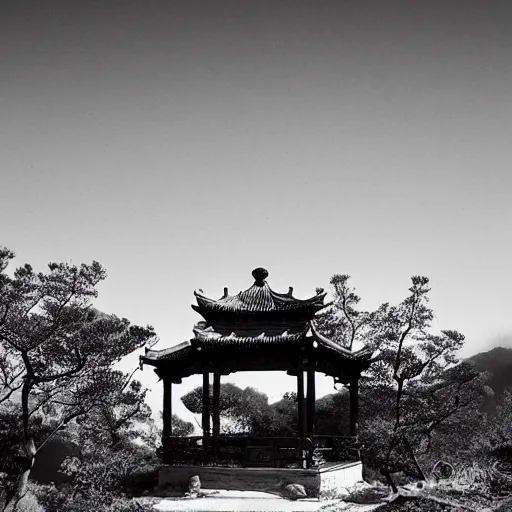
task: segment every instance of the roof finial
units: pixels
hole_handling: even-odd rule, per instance
[[[265,280],[268,276],[269,275],[267,270],[263,268],[257,268],[252,271],[252,276],[254,277],[255,281],[255,285],[259,286],[263,286],[265,281]]]

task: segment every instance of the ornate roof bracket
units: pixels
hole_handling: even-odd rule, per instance
[[[313,321],[310,321],[309,323],[313,336],[320,346],[326,347],[335,351],[349,359],[356,360],[366,361],[370,359],[372,355],[372,351],[367,346],[357,351],[352,351],[333,341],[321,334],[316,328]]]

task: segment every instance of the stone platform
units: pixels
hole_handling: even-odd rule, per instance
[[[159,473],[158,487],[154,491],[160,496],[182,496],[188,488],[189,481],[192,476],[199,475],[202,489],[222,489],[232,491],[261,491],[282,496],[287,484],[303,484],[309,498],[334,497],[338,489],[351,487],[362,480],[362,462],[346,462],[344,463],[327,463],[317,468],[301,469],[275,468],[238,468],[203,466],[161,466]]]

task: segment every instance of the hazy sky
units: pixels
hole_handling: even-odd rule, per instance
[[[279,292],[294,286],[297,297],[309,297],[335,273],[350,273],[366,308],[405,298],[411,274],[430,276],[438,327],[458,329],[468,337],[463,356],[499,345],[512,346],[512,243],[509,235],[512,218],[512,2],[491,0],[255,1],[88,0],[2,1],[0,7],[0,243],[16,251],[19,263],[27,261],[40,271],[48,261],[101,261],[110,275],[100,288],[99,308],[142,324],[154,325],[161,339],[158,349],[189,339],[198,316],[190,307],[195,287],[217,299],[226,285],[233,293],[252,285],[251,269],[262,265],[270,270],[269,284]],[[245,386],[252,383],[277,400],[295,382],[281,375],[236,374],[228,379]],[[149,367],[139,377],[154,390],[150,401],[159,408],[161,389]],[[176,396],[201,383],[193,377],[176,388]],[[320,393],[332,391],[332,383],[319,380]],[[185,415],[177,398],[176,411]]]

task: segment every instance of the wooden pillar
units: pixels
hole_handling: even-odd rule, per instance
[[[299,437],[301,438],[306,436],[306,426],[305,422],[306,416],[305,411],[304,388],[304,372],[300,369],[297,374],[297,397],[298,429]]]
[[[211,435],[210,422],[210,418],[209,379],[209,373],[205,371],[203,374],[203,397],[202,401],[203,405],[202,412],[202,420],[203,436],[208,437]]]
[[[350,408],[350,436],[358,436],[358,384],[359,376],[351,380],[349,386]]]
[[[220,373],[214,373],[213,384],[213,437],[215,438],[219,436],[220,430]]]
[[[172,436],[172,384],[169,378],[165,377],[164,376],[163,383],[163,437]]]
[[[306,405],[307,412],[306,416],[307,418],[307,426],[306,435],[308,438],[312,438],[314,434],[315,405],[315,369],[307,369],[307,407]]]

